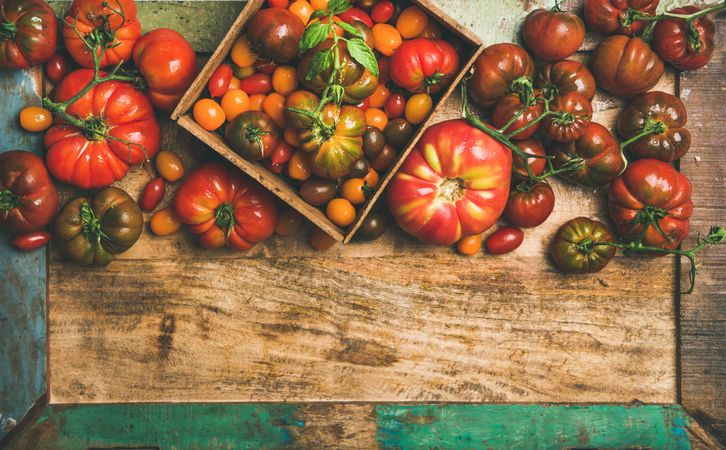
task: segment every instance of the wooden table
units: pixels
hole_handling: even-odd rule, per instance
[[[708,431],[726,438],[725,248],[711,249],[702,259],[697,289],[691,296],[677,296],[682,270],[675,258],[641,259],[617,257],[603,272],[590,276],[563,276],[545,256],[549,240],[561,223],[580,215],[606,218],[605,189],[585,189],[556,180],[552,183],[558,200],[553,214],[543,226],[527,232],[524,245],[512,255],[461,257],[452,250],[423,246],[394,228],[375,243],[356,243],[318,254],[307,247],[308,228],[289,238],[274,237],[246,254],[202,250],[188,232],[161,239],[146,231],[135,246],[107,268],[81,269],[49,251],[45,297],[45,255],[19,255],[2,248],[3,284],[9,287],[0,298],[0,323],[29,321],[35,327],[0,329],[1,336],[24,336],[11,346],[9,369],[0,361],[16,384],[0,382],[0,421],[22,416],[30,403],[45,391],[50,406],[35,413],[39,420],[12,436],[13,448],[118,445],[154,445],[164,448],[212,447],[245,439],[249,445],[354,448],[440,446],[490,447],[636,446],[683,448],[703,442],[715,444],[679,405],[691,410]],[[711,223],[726,223],[722,199],[726,156],[722,153],[720,131],[724,110],[723,51],[717,51],[711,65],[688,76],[667,71],[657,89],[679,94],[687,104],[694,144],[679,167],[694,183],[694,231],[706,231]],[[183,31],[204,59],[242,7],[236,2],[139,3],[144,30],[166,25]],[[486,44],[512,40],[526,11],[543,2],[492,2],[484,14],[478,1],[437,0],[441,7],[481,36]],[[2,125],[17,140],[7,146],[41,150],[39,139],[17,131],[14,121],[18,110],[40,93],[41,74],[2,74],[4,89],[15,89],[21,79],[29,96],[14,98]],[[190,169],[214,155],[168,119],[163,126],[163,147],[178,152]],[[623,101],[599,93],[594,102],[595,120],[611,127]],[[133,170],[119,185],[135,197],[152,175],[144,168]],[[442,120],[460,115],[460,99],[455,95],[440,114]],[[47,381],[44,377],[45,346],[43,304],[47,301]],[[64,187],[64,201],[78,193]],[[531,423],[537,419],[545,425],[533,431]],[[577,55],[586,62],[588,51]]]

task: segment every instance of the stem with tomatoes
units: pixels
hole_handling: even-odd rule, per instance
[[[719,11],[726,8],[726,2],[723,2],[691,14],[681,14],[666,12],[656,15],[643,14],[642,12],[635,10],[631,8],[624,17],[623,21],[630,20],[630,22],[626,26],[631,25],[633,20],[648,21],[656,21],[668,18],[684,20],[689,23],[693,22],[696,19],[711,13]]]

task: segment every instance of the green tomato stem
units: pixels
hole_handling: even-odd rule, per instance
[[[9,189],[5,189],[0,192],[0,210],[9,210],[15,208],[19,203],[19,198],[14,192]]]
[[[643,14],[634,9],[632,15],[632,20],[649,21],[656,21],[668,18],[680,19],[690,23],[696,19],[711,13],[719,11],[726,8],[726,1],[722,2],[692,14],[681,14],[666,12],[656,15]]]
[[[10,40],[14,38],[17,31],[17,26],[12,22],[2,22],[0,25],[0,40]]]
[[[107,239],[107,237],[101,228],[101,221],[95,214],[90,204],[85,200],[81,205],[80,210],[80,214],[82,222],[82,228],[85,238],[89,241],[95,244],[100,244],[102,238]]]
[[[225,239],[228,239],[235,224],[234,209],[230,203],[223,203],[216,209],[215,214],[215,224],[221,229],[225,230]]]

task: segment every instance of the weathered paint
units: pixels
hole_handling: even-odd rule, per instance
[[[30,407],[45,391],[45,361],[46,357],[45,340],[46,261],[46,254],[44,250],[27,253],[17,251],[9,245],[11,234],[0,230],[0,437],[4,436],[26,413]],[[39,104],[38,77],[34,71],[12,71],[0,70],[0,94],[3,98],[2,114],[0,114],[0,153],[14,149],[28,150],[41,154],[41,135],[23,132],[18,125],[18,112],[28,104]]]

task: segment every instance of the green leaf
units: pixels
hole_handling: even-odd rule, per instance
[[[327,15],[327,11],[322,9],[319,9],[314,11],[309,20],[311,20]]]
[[[312,60],[311,64],[305,77],[306,80],[311,80],[319,74],[328,68],[333,64],[333,54],[330,49],[326,49],[315,54]]]
[[[313,48],[325,40],[332,30],[332,26],[328,24],[324,24],[319,22],[314,22],[305,31],[298,45],[298,52],[300,56],[309,49]]]
[[[363,36],[360,30],[345,22],[341,21],[336,21],[336,24],[341,27],[344,31],[353,36],[360,39],[363,39]]]
[[[333,15],[341,13],[348,10],[351,6],[349,0],[330,0],[328,4],[328,11]]]
[[[380,75],[377,61],[373,52],[362,39],[358,38],[348,40],[347,47],[352,58],[361,64],[372,73],[376,76]]]

